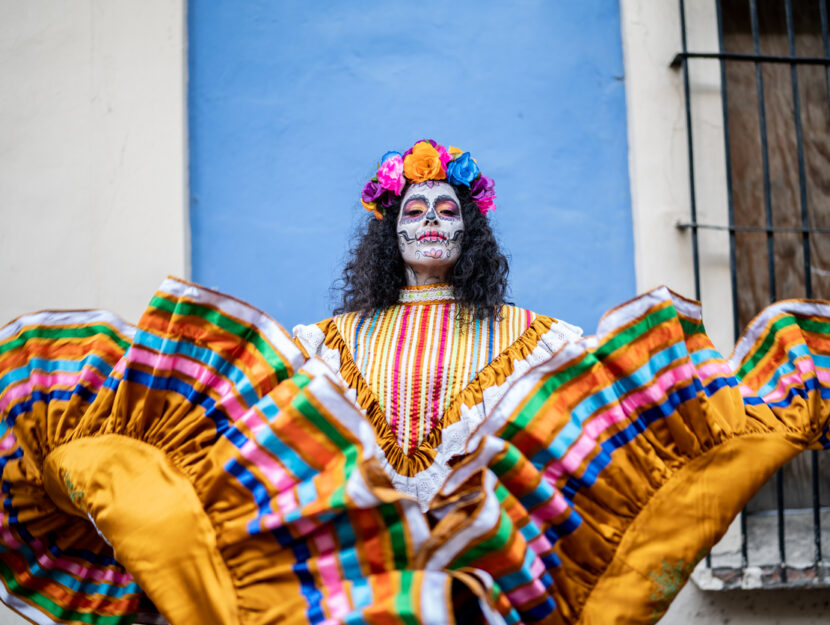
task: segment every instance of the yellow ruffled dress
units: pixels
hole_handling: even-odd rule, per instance
[[[35,623],[110,623],[156,622],[260,625],[282,623],[450,623],[482,620],[492,623],[652,623],[664,612],[679,585],[660,582],[667,565],[683,580],[748,499],[775,470],[804,449],[829,447],[830,304],[794,300],[773,306],[752,322],[729,362],[716,353],[702,328],[699,305],[659,288],[606,314],[595,336],[580,339],[568,325],[511,307],[487,328],[459,319],[450,296],[406,301],[375,316],[346,315],[297,330],[298,344],[270,317],[233,298],[179,280],[166,280],[135,328],[102,311],[25,315],[0,330],[0,575],[2,600]]]

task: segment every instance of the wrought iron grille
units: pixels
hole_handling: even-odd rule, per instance
[[[827,0],[791,0],[769,0],[761,3],[761,12],[756,0],[716,0],[719,52],[688,51],[685,2],[679,0],[681,48],[670,64],[682,72],[690,185],[690,220],[677,225],[691,234],[695,295],[700,300],[701,286],[699,234],[703,229],[728,231],[731,292],[733,312],[732,326],[735,340],[746,321],[759,311],[738,296],[746,286],[739,269],[749,250],[766,250],[765,284],[768,303],[783,297],[830,297],[830,281],[816,278],[830,272],[817,265],[816,245],[830,246],[830,217],[830,182],[827,199],[807,190],[815,188],[811,175],[816,169],[806,155],[802,97],[805,89],[798,82],[807,65],[823,70],[824,96],[828,124],[824,131],[830,144],[830,49]],[[791,474],[785,480],[786,468],[779,471],[774,479],[774,508],[765,512],[746,509],[740,515],[739,554],[731,565],[723,566],[707,555],[706,570],[711,588],[761,587],[830,586],[830,574],[824,561],[822,522],[830,513],[822,504],[822,462],[829,459],[815,450],[808,454],[809,484],[800,485],[811,493],[809,505],[796,509],[787,506],[786,496],[794,487]],[[698,62],[719,63],[726,168],[727,224],[698,223],[695,187],[695,162],[689,65]],[[730,128],[730,71],[734,72],[740,63],[746,79],[753,67],[757,106],[757,129],[756,144],[745,149],[750,151],[760,146],[758,179],[762,182],[763,195],[751,206],[758,218],[754,219],[744,210],[736,215],[736,199],[745,206],[745,197],[736,197],[736,188],[744,183],[736,177],[747,175],[744,162],[741,171],[735,171],[736,154],[740,151]],[[776,202],[781,162],[770,157],[769,106],[771,96],[787,103],[785,109],[791,109],[789,125],[794,137],[794,163],[789,164],[793,203]],[[790,254],[789,262],[800,255],[799,293],[794,293],[791,284],[784,290],[781,285],[781,241],[785,239],[801,248]],[[730,49],[725,37],[724,11],[741,12],[745,21],[747,50]],[[786,527],[797,520],[808,529],[805,538],[812,550],[811,561],[795,563],[787,556],[795,547]],[[797,55],[796,31],[814,27],[811,41],[821,43],[822,54]],[[753,539],[774,543],[777,562],[753,562]],[[778,27],[778,44],[785,54],[764,51],[762,30]],[[765,520],[774,538],[750,530],[754,518]],[[778,83],[771,86],[770,71],[777,71]],[[743,244],[741,237],[754,237],[758,243]],[[789,79],[781,78],[788,67]],[[781,214],[790,214],[782,223]],[[778,131],[772,142],[779,142]],[[778,26],[769,24],[778,18]]]

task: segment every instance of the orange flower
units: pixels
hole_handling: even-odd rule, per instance
[[[361,203],[366,210],[373,212],[376,219],[383,219],[383,214],[378,211],[376,207],[378,203],[372,202],[367,203],[361,199]]]
[[[404,173],[407,179],[411,182],[423,182],[427,180],[442,180],[446,179],[446,173],[441,162],[439,153],[429,142],[423,141],[416,144],[413,148],[411,153],[404,158]]]

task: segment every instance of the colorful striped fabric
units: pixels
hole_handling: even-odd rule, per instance
[[[335,316],[335,323],[364,379],[371,389],[396,437],[397,445],[409,453],[415,450],[438,424],[450,403],[474,378],[482,369],[523,334],[538,317],[534,312],[512,306],[504,306],[499,319],[477,319],[466,323],[458,319],[459,309],[453,299],[441,301],[422,300],[390,307],[369,316],[356,313]],[[404,289],[404,296],[412,290]]]
[[[516,379],[535,365],[547,359],[566,342],[581,337],[580,328],[512,306],[504,306],[498,319],[465,319],[453,299],[450,285],[407,287],[401,291],[399,304],[370,315],[349,312],[310,326],[296,326],[296,338],[310,356],[319,356],[337,372],[375,429],[378,442],[378,459],[396,489],[416,498],[424,511],[449,474],[451,458],[464,453],[465,442]]]
[[[427,510],[393,486],[378,457],[378,432],[348,397],[338,377],[318,359],[305,360],[284,331],[267,316],[232,298],[173,279],[165,281],[135,330],[103,312],[48,313],[20,318],[0,331],[0,457],[4,503],[0,539],[0,572],[5,602],[37,623],[129,623],[154,605],[174,625],[197,622],[261,625],[280,623],[452,623],[480,617],[490,623],[653,623],[662,615],[683,580],[765,478],[803,449],[828,445],[830,304],[791,301],[774,306],[753,322],[730,363],[719,356],[702,330],[699,307],[662,289],[633,300],[603,317],[598,335],[567,346],[519,378],[472,436]],[[140,473],[118,472],[129,455],[148,460]],[[164,498],[164,515],[142,512]]]

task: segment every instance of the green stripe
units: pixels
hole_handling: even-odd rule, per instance
[[[91,613],[76,612],[65,608],[54,602],[45,596],[19,583],[14,576],[11,570],[4,561],[0,560],[0,573],[9,592],[19,597],[25,597],[47,612],[48,617],[64,620],[77,621],[98,625],[121,625],[134,622],[135,614],[108,616]]]
[[[804,318],[794,317],[800,328],[811,333],[824,334],[830,334],[830,323],[813,320]]]
[[[150,306],[172,315],[191,316],[197,316],[221,328],[254,345],[263,357],[275,371],[279,380],[284,380],[289,375],[289,368],[281,356],[267,341],[256,327],[252,328],[243,324],[212,308],[199,304],[178,300],[174,302],[155,295],[150,302]]]
[[[697,322],[679,318],[682,327],[685,335],[690,336],[699,333],[705,333],[705,329],[702,322]]]
[[[395,570],[405,570],[408,565],[408,559],[406,537],[402,522],[402,515],[395,504],[382,504],[379,506],[381,515],[389,533],[390,539],[392,545],[394,566]]]
[[[416,608],[415,608],[417,597],[413,595],[414,575],[414,571],[402,570],[400,573],[400,591],[395,598],[395,611],[397,616],[402,620],[409,625],[420,625],[416,618]],[[440,600],[438,597],[434,600]]]
[[[511,470],[518,464],[521,459],[522,455],[515,446],[507,444],[501,458],[489,467],[497,476],[501,477]]]
[[[519,432],[524,430],[528,424],[541,408],[553,392],[562,385],[582,375],[598,361],[602,361],[619,348],[631,342],[651,329],[673,318],[677,318],[676,311],[673,306],[668,306],[648,315],[640,321],[603,344],[594,353],[586,353],[580,362],[555,375],[550,376],[541,387],[526,403],[520,412],[505,425],[504,432],[501,438],[509,440]]]
[[[494,495],[495,494],[500,503],[504,503],[504,501],[510,497],[511,493],[506,486],[502,484],[498,484],[494,491]]]
[[[784,317],[772,324],[768,329],[761,344],[757,348],[753,354],[741,367],[735,375],[741,380],[747,373],[753,369],[761,359],[765,356],[775,343],[775,335],[783,328],[796,324],[795,319],[791,317]]]
[[[464,552],[451,564],[451,569],[459,569],[466,566],[470,566],[477,559],[493,552],[501,549],[506,545],[510,538],[512,531],[513,525],[511,520],[504,510],[501,510],[499,525],[496,534],[489,539]]]
[[[356,461],[357,451],[354,444],[342,435],[316,408],[309,400],[305,393],[300,393],[292,400],[291,405],[296,409],[307,419],[328,439],[338,447],[346,456],[346,467],[353,465]]]
[[[13,340],[0,345],[0,355],[24,345],[28,340],[37,338],[44,339],[86,338],[102,334],[108,336],[124,351],[130,346],[130,342],[124,338],[108,326],[101,324],[92,324],[76,327],[56,327],[46,326],[34,327],[23,332]]]
[[[291,381],[295,383],[298,389],[302,389],[308,385],[312,378],[306,374],[302,372],[298,372],[292,376]]]
[[[786,327],[793,325],[797,325],[801,330],[812,333],[830,335],[830,323],[792,316],[791,315],[779,319],[766,329],[763,341],[756,348],[752,355],[738,371],[735,375],[739,378],[745,377],[767,354],[774,345],[776,334]]]

